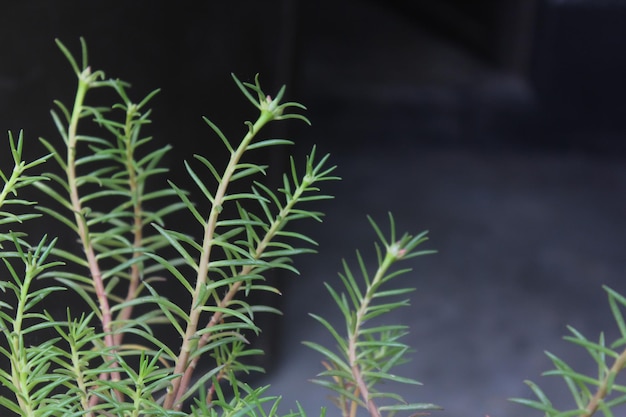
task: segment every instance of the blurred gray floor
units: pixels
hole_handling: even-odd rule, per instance
[[[523,381],[529,379],[539,383],[564,407],[570,404],[563,382],[539,375],[551,367],[543,350],[550,350],[590,373],[595,369],[582,350],[561,340],[570,324],[594,340],[604,330],[610,342],[617,336],[602,284],[626,292],[626,160],[621,153],[580,151],[575,143],[581,139],[575,132],[553,137],[532,127],[533,93],[523,81],[493,71],[465,52],[426,34],[419,35],[400,18],[381,31],[357,30],[341,38],[334,37],[332,28],[341,28],[340,22],[321,22],[321,33],[308,47],[301,91],[314,123],[298,140],[303,144],[320,143],[319,152],[329,151],[343,181],[326,187],[338,197],[319,207],[328,214],[323,225],[302,226],[320,242],[319,254],[298,259],[302,276],[294,279],[285,293],[284,347],[277,367],[262,383],[272,383],[271,392],[283,395],[283,409],[294,408],[297,399],[310,415],[317,416],[320,405],[330,406],[329,415],[337,415],[324,390],[307,381],[322,369],[319,355],[300,344],[304,340],[335,345],[325,330],[306,314],[312,312],[326,316],[343,329],[339,313],[322,285],[323,281],[339,285],[337,275],[342,257],[352,261],[357,248],[371,255],[375,236],[365,217],[371,214],[384,228],[388,211],[393,211],[400,231],[431,231],[426,247],[438,250],[438,254],[409,261],[415,272],[401,279],[400,285],[415,285],[410,308],[392,314],[387,320],[410,325],[409,344],[416,349],[411,362],[397,372],[425,383],[422,387],[403,387],[398,390],[408,401],[437,403],[445,408],[440,416],[538,416],[543,415],[506,400],[512,397],[533,397]],[[364,28],[391,17],[373,6],[351,25]],[[598,133],[585,138],[593,144],[612,139]],[[555,149],[549,143],[573,144]]]
[[[328,213],[325,224],[310,231],[320,242],[320,254],[300,259],[301,277],[295,278],[286,294],[284,354],[277,369],[266,382],[273,384],[272,392],[284,395],[284,405],[293,407],[296,399],[314,416],[320,404],[328,404],[325,391],[306,381],[321,370],[320,357],[299,343],[304,340],[335,345],[323,328],[306,315],[309,311],[335,319],[338,331],[344,328],[338,313],[321,282],[337,283],[341,257],[354,260],[354,247],[371,255],[375,236],[364,217],[367,213],[385,225],[387,209],[393,211],[400,230],[416,233],[428,228],[431,238],[426,247],[439,250],[438,254],[409,261],[415,271],[401,279],[400,285],[414,285],[418,290],[411,296],[411,307],[390,315],[387,320],[410,325],[411,335],[407,342],[416,349],[411,362],[397,372],[423,381],[424,387],[400,389],[407,400],[440,403],[446,410],[436,415],[455,416],[540,416],[506,400],[511,397],[528,397],[531,393],[522,380],[533,379],[565,401],[562,382],[538,376],[551,366],[542,351],[549,350],[573,361],[573,365],[592,372],[594,368],[580,348],[573,347],[560,340],[570,324],[594,340],[604,330],[612,341],[616,331],[601,284],[624,292],[625,255],[626,164],[620,158],[557,155],[455,152],[363,149],[335,156],[345,181],[332,187],[339,197],[326,205]]]

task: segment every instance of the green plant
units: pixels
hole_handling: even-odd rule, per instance
[[[52,115],[61,141],[40,139],[49,154],[29,162],[23,162],[24,136],[8,136],[14,166],[10,174],[0,173],[4,184],[0,194],[0,254],[4,266],[0,281],[0,328],[3,338],[0,354],[8,366],[0,370],[0,382],[11,394],[0,397],[0,409],[22,416],[279,416],[280,398],[266,394],[267,387],[254,387],[245,382],[247,373],[261,370],[248,360],[261,352],[249,346],[249,339],[260,332],[256,319],[259,313],[278,313],[273,307],[251,302],[251,293],[279,291],[263,278],[272,268],[298,272],[291,262],[294,256],[313,251],[314,240],[290,227],[295,220],[310,219],[321,221],[322,213],[308,209],[304,203],[332,198],[318,190],[319,182],[337,180],[326,156],[318,158],[314,146],[300,170],[293,158],[279,188],[275,190],[261,180],[269,167],[245,159],[254,150],[292,144],[289,140],[260,138],[261,129],[271,121],[307,118],[291,111],[305,109],[299,103],[283,102],[284,86],[273,99],[262,91],[257,77],[253,83],[243,83],[233,76],[236,85],[260,113],[237,144],[228,139],[210,119],[203,119],[225,147],[228,160],[223,171],[201,154],[183,165],[203,199],[193,203],[188,192],[173,183],[158,185],[166,171],[161,162],[171,147],[156,148],[142,130],[150,121],[147,106],[158,90],[136,103],[127,94],[128,85],[89,68],[85,43],[81,39],[82,57],[80,65],[65,46],[57,41],[79,81],[72,107],[57,102]],[[382,320],[386,313],[406,305],[413,286],[388,286],[410,270],[392,268],[398,262],[432,252],[416,248],[426,240],[426,233],[397,235],[393,217],[389,214],[390,232],[387,238],[373,219],[369,220],[381,242],[375,246],[377,268],[370,274],[364,257],[357,251],[357,275],[344,260],[341,276],[343,291],[325,285],[345,320],[345,335],[323,317],[313,316],[335,338],[337,350],[309,341],[305,343],[323,356],[324,369],[314,381],[336,393],[334,401],[344,417],[355,417],[361,408],[372,417],[408,412],[414,415],[440,408],[430,403],[413,403],[381,388],[384,381],[418,385],[418,381],[393,374],[393,369],[407,360],[410,348],[401,341],[408,328]],[[626,387],[616,382],[625,360],[626,326],[620,308],[626,305],[626,299],[608,288],[609,302],[622,336],[610,346],[589,341],[574,330],[569,340],[586,348],[600,368],[596,379],[578,373],[552,354],[556,370],[549,373],[563,377],[574,397],[576,410],[557,411],[537,385],[529,383],[540,401],[516,400],[551,416],[590,416],[599,411],[610,417],[614,408],[626,401]],[[80,244],[80,250],[70,250],[44,234],[33,244],[22,225],[39,217],[56,220],[69,229]],[[83,313],[68,309],[61,318],[40,307],[43,300],[70,290],[86,305]],[[187,305],[179,306],[158,290],[162,280],[174,280],[186,295]],[[113,92],[119,103],[103,107],[86,104],[91,91],[100,89]],[[187,216],[196,228],[198,239],[171,227],[171,217]],[[22,195],[24,187],[33,187],[55,203],[39,205]],[[173,344],[161,339],[156,331],[161,326],[169,326],[179,337]],[[52,159],[58,170],[40,174],[30,174]],[[201,358],[210,359],[211,366],[200,375],[193,375]],[[304,416],[300,407],[287,416]]]
[[[310,238],[287,228],[293,221],[306,218],[320,219],[321,214],[301,207],[303,203],[330,198],[316,187],[320,182],[338,179],[331,174],[335,167],[326,167],[328,156],[317,158],[314,147],[300,172],[293,161],[277,192],[256,179],[266,173],[266,166],[244,161],[244,155],[257,149],[291,144],[290,140],[257,138],[264,125],[276,120],[293,119],[308,120],[291,109],[304,109],[299,103],[283,102],[284,86],[273,99],[262,91],[257,78],[253,84],[234,81],[245,96],[259,111],[258,119],[249,123],[240,143],[232,143],[210,120],[204,119],[228,151],[228,164],[221,173],[206,157],[197,155],[195,163],[185,163],[185,169],[205,199],[196,205],[176,184],[150,189],[147,184],[165,172],[160,162],[170,147],[150,149],[151,137],[143,135],[142,128],[150,122],[147,107],[156,90],[137,103],[130,100],[125,82],[105,78],[103,71],[93,71],[88,65],[86,44],[82,43],[82,63],[78,63],[63,44],[56,42],[79,79],[73,107],[57,102],[52,117],[62,140],[58,143],[41,138],[50,155],[27,164],[21,161],[23,138],[9,140],[16,167],[5,183],[0,202],[3,208],[18,205],[19,211],[34,203],[6,197],[31,184],[57,202],[57,207],[37,206],[41,214],[60,221],[77,236],[82,250],[77,254],[43,238],[32,247],[20,232],[6,231],[0,238],[7,247],[1,255],[11,279],[2,281],[0,288],[14,298],[14,305],[1,303],[0,324],[8,343],[0,352],[10,361],[10,371],[0,371],[0,381],[11,390],[16,398],[0,397],[0,406],[22,415],[183,415],[182,404],[200,392],[204,400],[193,403],[193,413],[214,413],[217,404],[234,413],[253,400],[260,406],[262,390],[253,389],[239,380],[238,373],[257,370],[245,360],[259,351],[249,348],[247,338],[260,331],[254,320],[256,313],[276,311],[270,306],[249,304],[247,296],[254,291],[278,291],[263,281],[263,274],[276,267],[296,272],[291,263],[292,257],[312,249],[295,245],[314,243]],[[66,321],[35,309],[40,300],[66,288],[74,290],[88,306],[88,313],[77,317],[68,311]],[[157,291],[157,285],[162,276],[177,280],[189,301],[188,307],[178,306]],[[198,240],[166,226],[166,217],[187,212],[202,237]],[[95,88],[113,91],[120,102],[106,108],[87,104],[87,97]],[[178,347],[156,338],[154,327],[165,324],[174,328],[182,341]],[[24,336],[45,329],[54,331],[58,336],[39,345],[29,347]],[[51,158],[61,170],[34,177],[23,173]],[[3,226],[15,226],[37,215],[1,212]],[[213,358],[213,369],[196,379],[193,374],[202,356]],[[35,278],[53,278],[59,283],[34,291],[32,285]],[[227,382],[234,391],[234,402],[226,402],[221,386]],[[233,183],[249,180],[248,192],[230,191]],[[19,261],[26,266],[23,274],[18,266]]]
[[[80,64],[63,44],[56,42],[68,60],[79,82],[72,107],[57,101],[52,117],[62,141],[40,140],[50,154],[29,163],[22,162],[23,136],[8,138],[15,165],[11,176],[3,176],[4,186],[0,199],[2,257],[9,279],[0,280],[0,289],[6,295],[0,305],[0,326],[7,342],[0,352],[9,362],[9,370],[0,370],[0,381],[13,395],[0,397],[0,405],[16,414],[29,416],[242,415],[276,415],[279,399],[264,395],[265,387],[254,388],[246,384],[244,375],[259,370],[245,360],[261,352],[249,347],[248,338],[260,331],[255,322],[255,313],[276,311],[273,307],[249,303],[249,294],[259,291],[278,292],[262,278],[267,271],[278,268],[298,272],[291,262],[295,255],[312,251],[313,239],[288,228],[294,220],[310,218],[320,221],[322,213],[306,209],[303,203],[331,198],[316,187],[320,182],[338,179],[327,165],[328,156],[317,159],[315,146],[306,159],[301,173],[293,159],[278,191],[260,181],[268,167],[243,160],[245,155],[257,149],[292,144],[286,139],[259,139],[259,132],[271,121],[290,119],[309,120],[292,109],[305,109],[299,103],[283,102],[284,86],[273,99],[262,91],[257,77],[252,84],[233,79],[243,94],[260,112],[256,122],[246,122],[247,130],[239,143],[232,143],[210,119],[203,119],[225,146],[229,160],[223,172],[201,154],[192,162],[185,162],[185,169],[205,200],[196,203],[177,185],[149,187],[166,172],[161,163],[170,146],[155,149],[141,131],[150,121],[147,106],[158,90],[135,103],[128,97],[127,84],[88,67],[86,44],[81,39],[82,57]],[[379,256],[380,267],[362,298],[349,270],[347,284],[357,312],[350,334],[351,364],[358,373],[342,375],[342,384],[359,383],[360,390],[334,386],[340,395],[378,415],[373,384],[381,379],[399,379],[387,373],[389,366],[377,368],[383,359],[399,364],[408,349],[397,341],[404,331],[397,325],[364,330],[363,322],[403,303],[372,306],[373,297],[399,295],[407,291],[379,292],[379,287],[398,273],[386,274],[394,261],[418,255],[411,250],[424,238],[403,236],[396,242],[392,223],[392,243],[384,242],[388,255]],[[70,251],[44,236],[33,246],[19,229],[22,223],[40,215],[55,219],[69,229],[80,243],[81,251]],[[86,305],[86,313],[77,314],[68,308],[65,317],[55,317],[38,306],[43,299],[70,288]],[[176,280],[189,299],[187,308],[177,305],[157,290],[162,277]],[[7,198],[26,186],[34,186],[57,204],[35,206],[39,213],[29,211],[32,201]],[[200,233],[198,240],[166,225],[168,217],[189,215]],[[92,89],[112,90],[120,102],[102,107],[87,104]],[[181,338],[178,347],[156,337],[156,326],[171,326]],[[29,171],[50,159],[56,162],[59,171],[30,176]],[[209,356],[213,365],[200,376],[193,376],[200,358]],[[55,335],[41,343],[31,344],[26,338],[43,330]],[[234,182],[248,184],[232,191]],[[317,345],[310,345],[323,353],[330,353]],[[33,285],[44,279],[42,289]]]

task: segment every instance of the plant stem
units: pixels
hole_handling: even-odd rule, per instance
[[[66,174],[68,182],[71,206],[73,212],[79,235],[88,264],[102,316],[101,320],[103,329],[105,346],[111,349],[115,344],[112,330],[112,315],[101,272],[93,246],[90,241],[89,229],[83,213],[83,209],[78,189],[76,166],[76,156],[78,140],[77,130],[79,121],[82,116],[84,99],[90,87],[90,79],[91,73],[88,66],[80,75],[78,87],[68,129],[67,144],[67,155]],[[120,381],[120,372],[112,372],[110,376],[113,381]],[[116,369],[117,365],[110,354],[105,358],[112,361],[111,367]],[[90,402],[92,406],[96,404],[99,397],[93,396]],[[108,378],[108,373],[102,373],[99,378],[104,379]],[[117,396],[122,399],[121,393],[117,392]]]
[[[181,375],[189,369],[193,372],[196,361],[189,362],[192,346],[192,341],[197,331],[200,316],[203,308],[197,302],[207,281],[214,235],[219,215],[222,210],[222,205],[231,179],[236,170],[237,165],[254,137],[263,126],[275,117],[270,111],[262,111],[259,117],[246,134],[235,152],[231,153],[231,157],[220,182],[214,198],[208,219],[205,225],[202,250],[197,272],[195,289],[191,304],[191,308],[184,338],[173,374]],[[164,408],[169,409],[179,409],[183,406],[179,401],[187,387],[186,384],[181,384],[182,378],[179,376],[172,381],[172,386],[165,397]],[[234,296],[232,287],[229,292],[222,300],[220,304],[224,303],[227,298]]]
[[[291,211],[302,195],[311,184],[309,181],[303,181],[300,185],[294,192],[292,197],[275,217],[274,220],[266,233],[255,249],[254,259],[259,260],[269,244],[275,237],[277,232],[282,229]],[[226,294],[221,300],[217,306],[221,308],[212,315],[210,320],[205,327],[207,330],[220,322],[224,316],[223,309],[227,308],[230,304],[243,284],[243,280],[234,283]],[[185,371],[181,383],[181,387],[177,401],[183,394],[190,381],[200,357],[196,356],[191,360],[190,365]],[[211,333],[205,332],[199,339],[196,349],[201,349],[211,339]],[[252,265],[247,265],[242,267],[238,275],[244,277],[252,273],[256,266]],[[221,376],[226,373],[220,373]]]
[[[357,385],[358,389],[371,417],[379,417],[381,416],[377,406],[370,397],[368,388],[363,376],[362,370],[357,358],[357,346],[360,334],[360,329],[363,323],[363,318],[366,314],[370,303],[376,292],[377,284],[385,277],[386,272],[396,259],[396,256],[388,251],[382,263],[378,268],[372,281],[366,290],[365,295],[357,312],[355,318],[355,322],[349,338],[348,351],[348,357],[354,381]]]
[[[136,106],[132,104],[128,106],[125,125],[124,143],[126,152],[126,170],[128,173],[128,185],[133,207],[133,258],[135,261],[144,254],[138,249],[142,247],[143,239],[143,227],[142,216],[143,216],[141,187],[138,183],[134,160],[134,147],[132,141],[132,122],[136,110]],[[133,262],[131,266],[131,273],[125,302],[128,302],[136,298],[141,276],[141,266],[139,262]],[[122,309],[118,315],[117,320],[121,322],[127,320],[132,316],[133,306],[129,305]],[[114,335],[115,345],[121,345],[123,339],[124,333],[121,332]]]

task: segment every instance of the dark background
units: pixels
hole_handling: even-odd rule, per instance
[[[164,90],[154,105],[160,140],[193,146],[196,131],[203,128],[198,114],[208,114],[228,130],[239,128],[240,115],[247,108],[230,79],[231,72],[248,81],[258,72],[267,91],[275,91],[281,84],[288,84],[290,95],[308,103],[312,118],[324,112],[381,113],[363,98],[374,96],[386,125],[396,122],[383,116],[414,120],[413,129],[423,130],[412,142],[417,146],[478,146],[495,147],[534,146],[614,152],[622,149],[624,72],[626,60],[621,52],[624,40],[624,6],[619,1],[482,1],[469,3],[461,1],[360,1],[331,2],[273,1],[194,2],[106,2],[40,1],[6,2],[1,5],[2,37],[0,72],[2,120],[5,128],[47,133],[52,128],[46,114],[53,98],[70,98],[74,79],[53,41],[57,37],[77,54],[79,35],[87,38],[93,66],[112,76],[131,81],[138,98],[155,88]],[[436,125],[428,111],[457,112],[434,116],[442,122],[463,123],[457,134]],[[344,144],[357,140],[357,134],[342,140]],[[393,99],[396,108],[384,108]],[[345,100],[358,102],[345,107]],[[415,107],[421,99],[425,108]]]
[[[24,129],[31,158],[44,152],[36,145],[36,137],[56,138],[49,114],[54,98],[70,104],[76,83],[70,67],[53,42],[56,37],[77,55],[80,35],[86,38],[92,67],[133,83],[132,94],[137,100],[155,88],[163,89],[153,101],[153,125],[149,128],[158,143],[175,145],[167,161],[172,171],[168,178],[183,186],[188,185],[181,162],[196,153],[208,156],[221,153],[221,144],[199,117],[208,115],[232,139],[246,132],[242,122],[256,114],[231,81],[230,72],[249,82],[259,72],[262,85],[270,95],[287,83],[287,99],[305,103],[312,127],[291,121],[276,125],[268,134],[294,137],[297,143],[292,152],[300,157],[316,143],[322,153],[331,152],[346,183],[328,186],[341,206],[328,206],[330,226],[312,229],[315,238],[340,247],[319,251],[330,258],[328,270],[336,271],[336,260],[374,238],[349,228],[333,211],[354,217],[400,210],[403,226],[431,229],[438,249],[457,236],[448,229],[462,230],[474,216],[497,217],[496,207],[487,203],[473,207],[461,199],[475,185],[495,184],[519,163],[521,183],[511,184],[534,189],[554,178],[554,190],[571,190],[573,201],[589,210],[579,217],[572,217],[571,226],[587,221],[586,230],[614,231],[611,235],[597,236],[599,248],[610,248],[596,259],[613,271],[597,282],[618,282],[617,275],[624,272],[623,251],[626,243],[618,231],[624,224],[624,159],[626,155],[626,80],[626,4],[620,1],[578,0],[389,1],[359,0],[309,2],[292,0],[205,2],[126,1],[28,1],[0,3],[0,125],[4,131]],[[296,354],[287,351],[290,325],[272,318],[260,344],[268,350],[264,363],[271,373],[282,359]],[[543,238],[534,240],[525,235],[505,236],[512,241],[531,242],[539,249],[560,230],[542,229],[530,223],[519,227]],[[434,180],[417,183],[417,170],[404,179],[393,175],[395,165],[409,166],[427,166]],[[455,197],[431,203],[432,215],[418,197],[433,192],[436,184]],[[452,246],[444,257],[428,261],[426,271],[437,270],[434,265],[465,258],[463,249]],[[288,298],[299,300],[298,284],[288,284],[285,276],[275,276]],[[442,225],[447,210],[467,212],[467,219]],[[524,282],[531,294],[543,293],[545,283],[525,277]],[[287,152],[259,155],[278,167],[285,163]],[[501,187],[524,204],[525,193],[504,182]],[[496,413],[504,406],[491,404],[470,414]],[[365,205],[357,195],[390,195]],[[489,259],[503,243],[485,240]],[[541,214],[549,226],[563,213]],[[579,173],[561,184],[558,179],[569,169]],[[9,155],[0,152],[1,169],[9,166]],[[561,332],[568,319],[559,315],[558,327],[550,331]],[[604,297],[600,293],[587,308],[595,310]],[[473,286],[458,273],[462,292]],[[537,374],[514,375],[521,388],[524,377],[536,378]],[[589,235],[558,237],[571,242]],[[579,253],[554,243],[571,257]],[[411,220],[411,214],[421,214],[424,220]],[[586,193],[603,191],[602,199]],[[476,178],[463,188],[463,178]],[[507,223],[521,223],[513,215]],[[541,356],[542,338],[535,353]],[[528,341],[524,350],[537,347]],[[572,206],[555,197],[555,203]]]

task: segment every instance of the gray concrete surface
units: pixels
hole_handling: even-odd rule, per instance
[[[509,397],[533,397],[522,381],[530,378],[555,395],[555,403],[569,404],[563,382],[539,375],[551,366],[543,350],[553,351],[584,371],[596,372],[583,350],[560,340],[569,324],[596,340],[602,330],[612,342],[617,333],[601,285],[625,291],[626,165],[621,158],[525,153],[483,153],[397,149],[360,149],[335,155],[344,182],[333,186],[337,199],[324,205],[328,214],[325,224],[310,230],[320,243],[320,254],[300,259],[302,276],[294,279],[286,293],[283,351],[278,368],[264,382],[273,384],[272,392],[284,395],[284,406],[293,407],[296,399],[314,416],[321,404],[332,406],[326,398],[328,392],[306,381],[321,371],[320,356],[299,343],[304,340],[335,346],[327,332],[306,314],[312,312],[326,316],[343,329],[341,317],[321,282],[337,285],[341,257],[354,261],[354,247],[371,255],[375,236],[365,218],[368,213],[384,225],[387,210],[393,210],[399,229],[416,233],[428,228],[431,239],[425,246],[440,253],[409,261],[414,270],[397,283],[418,288],[411,298],[411,307],[391,313],[385,320],[410,326],[411,336],[405,341],[416,349],[411,362],[397,372],[421,381],[425,386],[398,388],[408,401],[432,402],[446,407],[441,416],[536,416],[543,415],[507,401]]]
[[[310,7],[307,11],[319,18],[316,35],[304,40],[303,69],[299,92],[310,109],[313,127],[297,136],[303,148],[318,142],[320,151],[330,151],[344,181],[328,186],[338,197],[320,208],[328,213],[325,224],[308,229],[320,242],[320,255],[299,259],[302,276],[292,281],[285,294],[282,348],[276,369],[261,382],[272,383],[272,392],[284,395],[283,408],[294,408],[297,399],[312,416],[322,404],[330,407],[328,415],[337,415],[325,390],[306,381],[322,370],[321,357],[301,344],[302,339],[334,345],[326,331],[306,314],[310,312],[323,314],[343,329],[340,315],[322,285],[323,281],[339,285],[340,258],[353,260],[356,247],[370,254],[375,236],[366,219],[368,213],[384,225],[387,211],[394,212],[399,229],[415,233],[428,229],[431,239],[426,245],[440,253],[411,261],[414,272],[397,283],[416,286],[410,308],[392,313],[387,320],[411,326],[407,342],[416,349],[411,362],[397,372],[424,382],[424,386],[398,388],[408,401],[433,402],[445,407],[440,416],[542,416],[537,412],[507,401],[512,397],[533,397],[523,380],[537,381],[562,407],[572,404],[562,381],[539,375],[552,367],[543,350],[556,353],[584,371],[596,372],[585,351],[561,340],[570,324],[594,340],[604,330],[609,341],[618,335],[601,285],[626,292],[626,160],[623,153],[624,133],[586,122],[584,110],[549,109],[543,105],[529,79],[497,70],[456,45],[435,36],[378,3],[361,2],[345,34],[345,14],[324,15]],[[551,114],[561,112],[561,119],[551,120]]]

